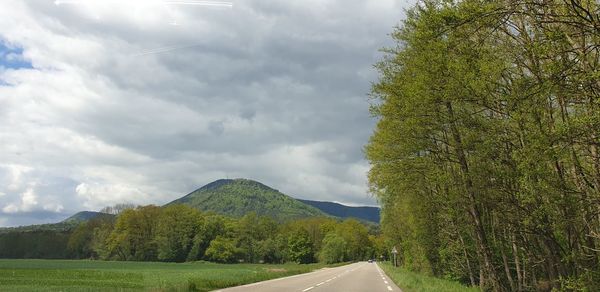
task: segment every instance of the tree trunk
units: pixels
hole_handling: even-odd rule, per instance
[[[459,239],[461,243],[468,271],[471,286],[475,286],[476,285],[475,280],[471,266],[468,253],[466,249],[466,248],[462,235],[461,236],[459,232]]]
[[[507,258],[503,247],[500,247],[502,257],[505,271],[509,284],[511,288],[511,291],[515,291],[515,284],[511,274]]]
[[[521,291],[523,290],[524,278],[522,274],[519,255],[515,237],[514,232],[511,237],[513,253],[513,257],[514,257],[516,271],[517,277],[517,291]]]
[[[472,180],[470,176],[469,167],[462,143],[462,140],[460,132],[455,122],[455,114],[451,102],[447,101],[445,104],[448,113],[452,135],[455,145],[455,151],[464,177],[467,194],[469,198],[469,205],[468,209],[470,214],[475,231],[478,248],[482,257],[484,268],[484,273],[493,291],[502,291],[494,266],[493,266],[491,253],[489,249],[485,230],[481,221],[481,216]]]

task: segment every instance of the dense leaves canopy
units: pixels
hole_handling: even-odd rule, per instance
[[[380,119],[365,151],[372,165],[369,176],[371,187],[382,203],[382,227],[390,245],[398,245],[404,265],[416,270],[457,279],[495,291],[561,288],[568,289],[600,287],[600,213],[600,23],[598,2],[590,0],[508,1],[420,1],[393,35],[398,46],[386,50],[386,57],[377,65],[381,80],[373,86],[373,114]]]

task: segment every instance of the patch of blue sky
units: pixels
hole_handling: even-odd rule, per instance
[[[2,78],[2,73],[7,70],[31,69],[33,68],[32,63],[24,58],[23,53],[23,48],[21,47],[10,44],[1,39],[0,40],[0,86],[10,86],[11,84]]]
[[[21,69],[32,69],[33,67],[30,61],[26,60],[23,55],[23,48],[10,44],[0,39],[0,68],[5,69],[12,69],[16,70]]]

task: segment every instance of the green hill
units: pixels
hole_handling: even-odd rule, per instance
[[[322,211],[332,216],[343,218],[353,218],[379,224],[380,220],[380,208],[376,207],[362,206],[354,207],[332,202],[307,200],[299,199],[297,200],[317,208]]]
[[[222,179],[211,183],[187,195],[168,204],[185,204],[203,211],[212,211],[222,214],[231,216],[240,217],[250,212],[254,212],[259,215],[268,216],[281,221],[300,218],[316,216],[328,216],[318,209],[309,205],[303,203],[276,190],[258,182],[246,179]]]
[[[78,223],[76,222],[66,222],[62,221],[64,222],[33,225],[13,227],[0,227],[0,235],[15,232],[33,232],[50,231],[63,232],[67,232],[71,230],[76,227],[77,227]],[[0,244],[0,248],[2,247]]]
[[[13,227],[0,227],[0,234],[15,232],[35,232],[50,231],[67,232],[77,227],[80,223],[88,221],[95,218],[106,218],[110,219],[115,217],[115,215],[97,212],[89,211],[81,211],[60,222],[56,223],[50,223],[44,224],[32,225]]]
[[[98,212],[90,211],[81,211],[62,221],[61,223],[77,223],[86,222],[92,219],[97,218],[110,218],[115,217],[115,215]]]

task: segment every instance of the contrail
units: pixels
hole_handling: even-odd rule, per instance
[[[55,0],[54,3],[54,4],[58,6],[64,4],[78,4],[82,3],[80,1],[72,0]]]
[[[165,5],[185,5],[206,6],[221,7],[225,7],[232,8],[234,3],[225,1],[206,1],[184,0],[164,0],[162,1],[141,1],[139,2],[148,5],[164,4]],[[54,4],[58,6],[64,4],[82,4],[86,2],[90,2],[91,1],[73,0],[55,0]],[[117,1],[111,1],[118,5],[120,3]]]
[[[145,50],[133,55],[131,55],[135,57],[153,54],[157,54],[164,53],[176,50],[189,48],[194,47],[201,46],[201,44],[193,44],[189,45],[181,46],[176,46],[162,47],[146,50]]]
[[[163,4],[168,5],[189,5],[210,6],[229,7],[233,7],[233,3],[231,2],[217,1],[199,1],[185,0],[179,1],[175,0],[171,1],[167,0],[166,1],[162,1]]]

